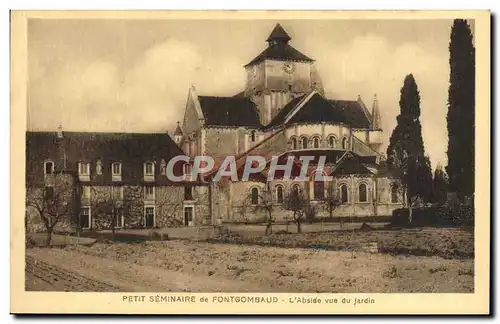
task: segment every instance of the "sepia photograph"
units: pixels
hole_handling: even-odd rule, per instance
[[[356,16],[349,18],[238,14],[201,19],[182,15],[173,20],[154,15],[138,19],[117,13],[113,18],[73,16],[24,17],[25,68],[23,102],[17,146],[25,158],[14,162],[24,173],[18,212],[10,216],[21,223],[17,235],[24,267],[15,273],[23,278],[24,292],[114,292],[122,304],[153,303],[186,304],[205,301],[191,293],[211,293],[207,303],[268,304],[285,303],[290,307],[316,303],[374,304],[377,294],[457,294],[474,297],[479,279],[488,281],[489,275],[477,278],[477,234],[489,245],[489,193],[477,194],[478,139],[489,141],[489,103],[482,105],[482,124],[476,118],[478,86],[489,88],[489,75],[478,85],[476,61],[478,13],[412,18]],[[483,172],[489,174],[489,145],[484,146]],[[489,13],[483,12],[479,17],[489,25]],[[478,220],[486,225],[478,232]]]

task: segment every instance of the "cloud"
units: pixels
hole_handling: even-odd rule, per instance
[[[34,51],[30,58],[30,93],[29,120],[34,129],[55,130],[60,123],[66,130],[129,131],[146,132],[171,130],[177,121],[182,119],[189,86],[194,83],[200,95],[233,95],[244,87],[244,70],[242,66],[248,58],[247,50],[233,56],[232,51],[224,51],[222,55],[213,53],[209,47],[200,47],[188,41],[171,38],[147,48],[126,64],[116,58],[112,60],[104,56],[85,58],[77,51],[67,59],[50,57],[50,62],[41,61]],[[375,34],[367,34],[353,38],[348,42],[321,42],[310,37],[301,49],[315,59],[328,96],[337,99],[355,99],[359,93],[367,106],[371,109],[373,94],[377,94],[379,100],[386,144],[395,124],[399,109],[399,92],[405,76],[410,73],[414,73],[421,95],[422,124],[426,153],[430,155],[434,167],[438,162],[446,164],[447,133],[446,129],[447,93],[449,72],[446,42],[442,48],[429,47],[416,43],[402,43],[395,45],[386,38]]]
[[[311,41],[307,44],[308,52],[315,58],[318,69],[323,81],[326,92],[329,97],[341,99],[355,99],[359,93],[370,110],[374,94],[377,94],[381,111],[384,134],[385,149],[392,131],[396,124],[396,117],[399,113],[399,100],[400,92],[405,76],[411,73],[415,76],[421,97],[421,120],[426,153],[430,155],[433,168],[438,163],[446,164],[447,133],[446,128],[447,94],[449,70],[446,43],[440,52],[432,51],[418,44],[406,43],[395,45],[387,41],[385,37],[370,34],[353,38],[349,43],[342,46],[335,44],[328,45]]]
[[[172,128],[183,116],[189,85],[194,84],[199,90],[200,94],[231,95],[242,89],[244,77],[242,65],[235,57],[205,57],[199,47],[189,42],[170,39],[148,49],[136,59],[132,66],[119,73],[119,67],[112,62],[101,60],[86,63],[76,60],[64,65],[51,75],[45,70],[45,76],[41,77],[39,71],[32,83],[30,118],[40,128],[53,130],[60,124],[67,130],[121,131],[165,131]]]

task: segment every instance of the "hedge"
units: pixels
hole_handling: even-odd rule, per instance
[[[458,226],[462,225],[469,226],[474,226],[474,211],[472,206],[463,205],[459,205],[454,207],[445,206],[417,207],[412,209],[412,223],[409,222],[409,213],[407,208],[394,209],[391,220],[391,225],[396,226]]]

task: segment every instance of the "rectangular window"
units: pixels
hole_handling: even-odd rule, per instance
[[[193,207],[184,207],[184,225],[187,226],[192,226],[193,224]]]
[[[155,195],[155,193],[154,186],[145,186],[144,189],[144,198],[147,199],[154,199]]]
[[[47,162],[45,162],[44,169],[45,174],[48,175],[53,173],[54,167],[54,163],[49,161]]]
[[[184,199],[187,200],[193,200],[193,191],[191,186],[187,186],[185,187],[184,188]]]
[[[85,186],[83,187],[82,188],[82,198],[86,199],[90,199],[90,188],[89,186]]]
[[[88,207],[82,207],[80,210],[80,216],[79,223],[81,228],[90,228],[90,208]]]
[[[123,199],[123,187],[112,187],[113,197],[115,199]]]

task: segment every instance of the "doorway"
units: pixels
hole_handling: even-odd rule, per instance
[[[147,228],[151,228],[155,226],[155,222],[154,207],[146,207],[145,210],[145,227]]]

